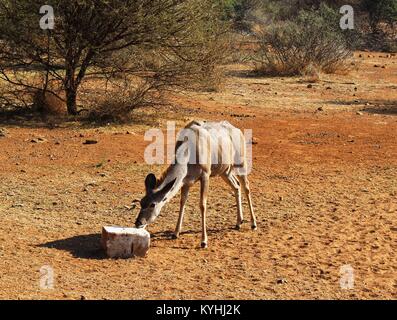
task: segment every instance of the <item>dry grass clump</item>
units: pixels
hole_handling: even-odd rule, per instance
[[[161,91],[157,90],[151,83],[143,81],[123,81],[120,83],[111,85],[101,96],[97,96],[89,113],[87,118],[91,121],[100,122],[127,122],[131,120],[134,110],[144,107],[157,105],[161,103],[162,100]]]
[[[315,65],[311,64],[310,64],[303,70],[302,74],[305,78],[305,82],[306,81],[310,83],[316,83],[320,81],[321,76],[320,71]]]
[[[67,107],[64,95],[59,95],[49,91],[37,90],[33,95],[33,106],[34,110],[38,111],[44,114],[55,115],[67,115]]]

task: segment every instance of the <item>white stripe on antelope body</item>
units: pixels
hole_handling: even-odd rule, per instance
[[[207,247],[208,241],[206,227],[207,197],[210,177],[221,176],[233,190],[237,204],[237,221],[236,228],[240,230],[243,220],[241,193],[241,187],[245,193],[248,201],[251,218],[251,227],[255,230],[257,226],[252,203],[247,175],[248,169],[246,154],[246,143],[245,138],[241,130],[235,127],[228,122],[209,122],[193,121],[186,126],[179,136],[175,151],[175,160],[158,180],[152,173],[147,176],[145,180],[146,194],[141,201],[141,209],[136,221],[136,227],[144,227],[152,222],[158,217],[163,206],[181,190],[181,195],[179,217],[175,232],[176,239],[181,232],[185,206],[190,188],[195,182],[200,181],[201,185],[200,192],[200,207],[202,219],[202,235],[201,244],[203,248]]]

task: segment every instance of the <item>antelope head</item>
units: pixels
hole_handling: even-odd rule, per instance
[[[151,173],[146,177],[145,181],[145,185],[146,193],[140,202],[141,208],[135,223],[136,228],[145,228],[148,224],[153,223],[160,214],[162,208],[167,201],[167,195],[171,190],[175,184],[176,180],[175,178],[160,189],[156,189],[157,181],[155,175]]]

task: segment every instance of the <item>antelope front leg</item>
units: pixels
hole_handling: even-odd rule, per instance
[[[190,185],[185,185],[182,187],[181,194],[180,205],[180,209],[179,216],[176,228],[174,235],[175,240],[176,239],[179,237],[182,227],[183,220],[184,214],[184,210],[186,202],[188,198],[189,188],[190,190]]]
[[[204,174],[201,179],[200,200],[200,208],[202,216],[202,232],[201,247],[206,249],[208,245],[208,241],[206,227],[206,217],[207,203],[207,199],[209,184],[209,174]]]

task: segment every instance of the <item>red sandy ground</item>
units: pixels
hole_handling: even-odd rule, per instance
[[[174,106],[149,123],[144,121],[126,126],[86,127],[80,124],[64,125],[51,129],[33,123],[1,124],[10,134],[0,140],[0,299],[257,299],[342,299],[397,299],[397,57],[387,58],[385,54],[363,53],[362,59],[357,56],[357,70],[347,75],[324,76],[309,89],[303,78],[255,78],[246,76],[247,66],[230,66],[230,74],[224,89],[218,93],[189,93],[173,98]],[[236,220],[235,201],[231,191],[221,179],[211,179],[208,226],[209,232],[209,249],[200,249],[200,220],[197,185],[192,191],[188,202],[183,234],[179,240],[171,240],[170,233],[176,223],[179,199],[174,199],[164,209],[160,218],[149,229],[153,237],[152,246],[146,259],[110,260],[104,257],[99,245],[101,226],[106,225],[132,226],[137,210],[130,212],[124,207],[143,195],[143,180],[148,172],[161,173],[162,166],[147,166],[143,159],[145,130],[151,127],[166,128],[166,120],[174,120],[181,126],[192,119],[228,120],[238,127],[252,129],[257,143],[253,147],[254,164],[250,179],[259,228],[256,232],[251,231],[248,223],[239,231],[232,230]],[[39,285],[41,266],[52,266],[56,280],[52,290],[42,290]],[[346,291],[340,288],[340,267],[350,264],[354,271],[354,288]],[[87,138],[98,139],[97,145],[82,145]],[[31,143],[32,138],[45,138],[43,143]],[[245,203],[245,219],[250,217]]]

